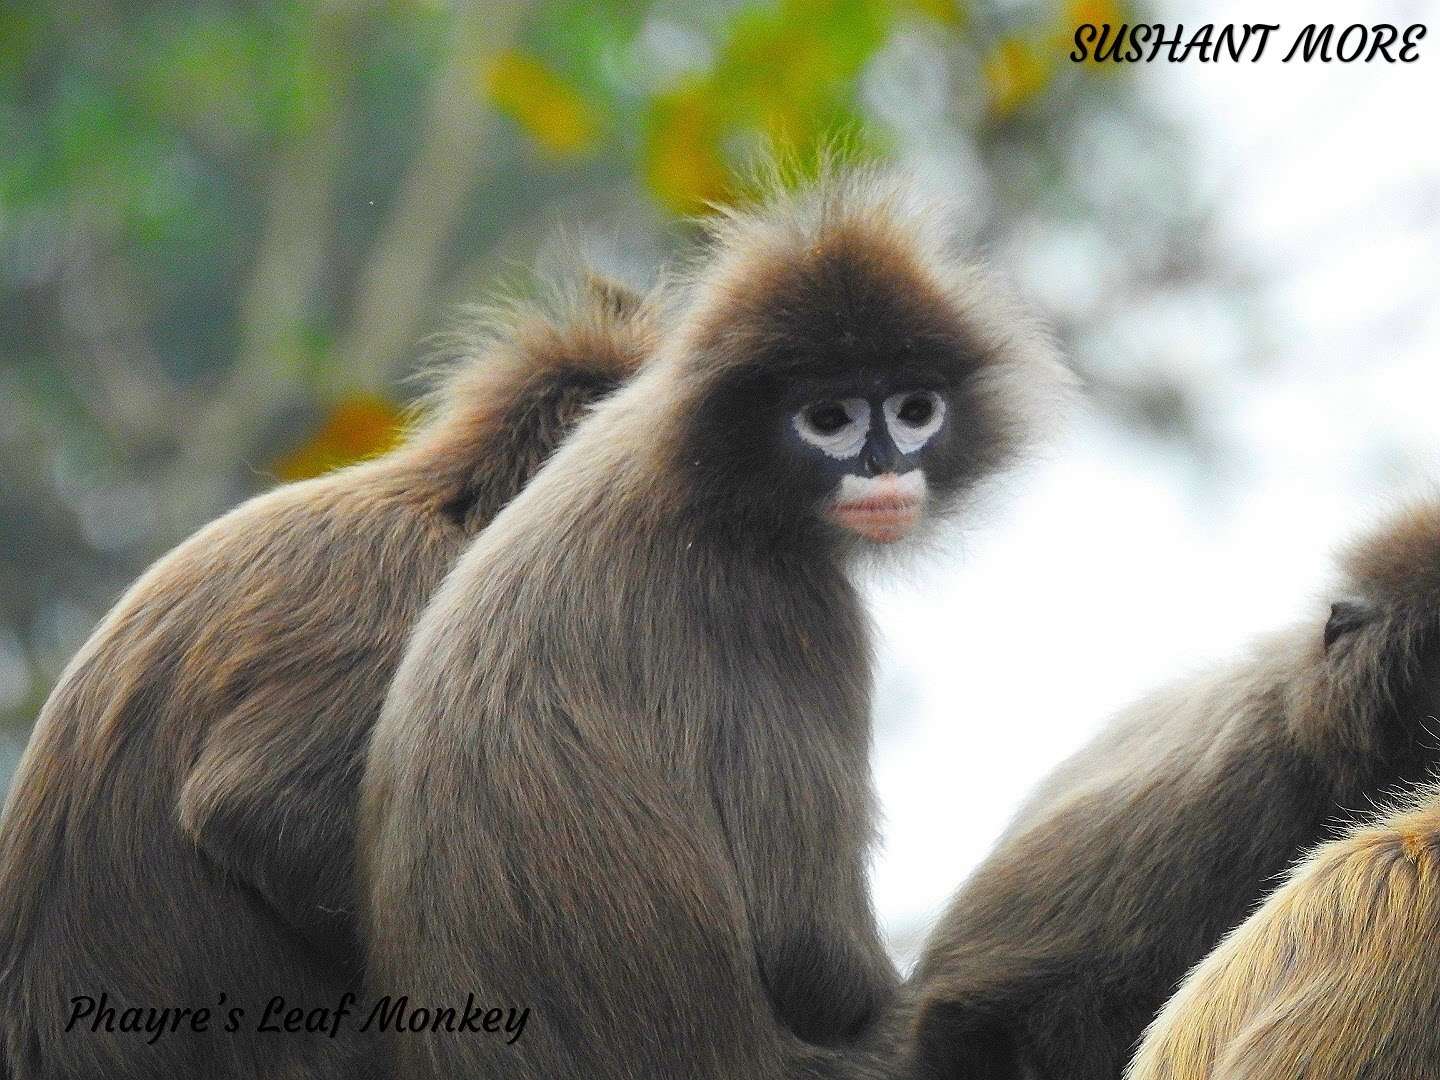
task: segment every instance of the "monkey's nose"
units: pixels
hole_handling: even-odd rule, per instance
[[[886,473],[898,473],[902,466],[897,449],[887,443],[872,438],[866,443],[859,462],[863,475],[867,477],[876,477]]]

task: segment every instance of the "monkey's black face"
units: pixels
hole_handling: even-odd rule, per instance
[[[835,525],[873,542],[893,543],[908,535],[923,518],[928,493],[924,465],[925,451],[945,426],[949,406],[940,392],[923,388],[883,388],[821,396],[789,414],[786,450],[798,455],[805,469],[813,472],[824,493],[821,512]]]
[[[693,400],[689,438],[678,449],[695,498],[721,527],[770,543],[790,534],[804,545],[841,537],[892,544],[913,532],[923,520],[951,509],[959,495],[1005,458],[1008,420],[990,375],[1005,358],[994,337],[912,251],[887,231],[854,224],[783,260],[758,260],[752,274],[736,276],[702,317],[692,345],[701,367],[712,365],[716,375]]]
[[[847,374],[786,371],[787,365],[767,363],[749,371],[713,397],[697,419],[695,438],[684,458],[704,504],[722,513],[727,524],[766,542],[780,534],[849,536],[884,545],[904,539],[964,479],[966,432],[977,425],[958,422],[970,409],[966,389],[914,367],[886,370],[857,365]]]
[[[780,533],[853,539],[888,545],[907,537],[929,516],[940,511],[975,472],[972,445],[988,424],[965,379],[939,364],[854,364],[849,371],[795,371],[795,365],[765,362],[711,398],[687,464],[698,472],[696,486],[711,507],[724,507],[729,523],[762,539]]]
[[[876,343],[867,356],[846,361],[842,349],[824,349],[811,354],[759,355],[754,362],[734,368],[727,383],[717,386],[694,417],[692,435],[680,452],[698,503],[708,508],[722,527],[770,544],[788,533],[801,541],[849,538],[876,544],[894,544],[914,532],[926,519],[947,512],[957,495],[987,470],[989,450],[996,444],[996,423],[977,377],[983,365],[966,341],[933,339],[907,350]]]

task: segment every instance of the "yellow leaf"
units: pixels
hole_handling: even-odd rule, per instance
[[[597,140],[600,124],[595,111],[576,90],[536,59],[514,50],[500,54],[485,75],[485,90],[499,110],[513,119],[549,155],[559,157],[580,154],[590,149]]]
[[[991,108],[1001,117],[1009,115],[1042,92],[1050,78],[1050,69],[1045,57],[1031,43],[1018,39],[1008,39],[999,43],[984,61],[983,74],[989,88]]]
[[[1076,29],[1080,26],[1089,24],[1098,27],[1108,24],[1116,28],[1126,21],[1127,17],[1122,5],[1116,0],[1068,0],[1060,30],[1056,36],[1056,48],[1068,53],[1073,42]],[[1119,71],[1119,66],[1098,61],[1092,50],[1088,52],[1084,64],[1096,67],[1105,72],[1114,73]]]
[[[959,3],[955,0],[910,0],[911,5],[919,12],[945,25],[952,26],[961,26],[964,22],[964,17]]]
[[[1126,20],[1121,5],[1115,0],[1067,0],[1064,21],[1068,33],[1072,33],[1076,27],[1086,24],[1100,26],[1107,23],[1115,26]]]
[[[382,454],[395,446],[403,433],[403,417],[399,409],[385,398],[366,394],[341,399],[330,411],[321,425],[305,443],[274,461],[272,471],[281,481],[293,481],[317,476],[339,467]]]
[[[725,202],[731,190],[730,178],[721,149],[723,125],[700,89],[685,88],[657,99],[654,103],[645,149],[645,178],[652,191],[663,204],[677,213],[688,214],[702,212],[710,202]]]

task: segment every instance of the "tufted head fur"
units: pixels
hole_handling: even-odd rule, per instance
[[[1310,638],[1310,662],[1291,684],[1291,713],[1297,738],[1309,743],[1316,739],[1367,754],[1378,762],[1413,755],[1415,739],[1426,737],[1413,724],[1415,710],[1434,710],[1440,698],[1440,498],[1414,502],[1396,511],[1349,545],[1340,558],[1341,577],[1334,591],[1323,634]]]

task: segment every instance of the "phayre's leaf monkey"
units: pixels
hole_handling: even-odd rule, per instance
[[[153,566],[118,602],[69,666],[39,718],[0,826],[0,1051],[8,1080],[155,1080],[159,1078],[348,1078],[387,1074],[353,1022],[338,1032],[259,1033],[263,1012],[273,997],[294,1008],[336,1007],[343,992],[358,989],[363,961],[355,940],[354,814],[365,744],[411,625],[465,544],[518,492],[587,407],[626,380],[654,349],[659,322],[652,303],[606,281],[571,288],[552,317],[536,307],[499,315],[438,390],[431,418],[397,450],[379,459],[259,496],[205,528]],[[72,997],[103,995],[117,1022],[127,1008],[210,1008],[209,1033],[196,1035],[188,1022],[159,1036],[91,1029],[100,1012],[66,1033]],[[246,1010],[237,1032],[223,1030],[234,1008]]]
[[[1064,381],[1042,336],[943,247],[943,223],[915,208],[885,178],[861,171],[720,219],[682,320],[644,372],[600,406],[468,550],[421,617],[374,734],[365,780],[361,830],[375,990],[439,1003],[469,994],[534,1010],[523,1039],[513,1045],[456,1032],[407,1033],[392,1042],[407,1078],[505,1077],[509,1080],[726,1080],[849,1075],[845,1053],[890,1000],[897,978],[880,942],[868,897],[866,863],[871,838],[869,630],[848,567],[870,547],[897,541],[945,512],[1011,456],[1033,405]]]

